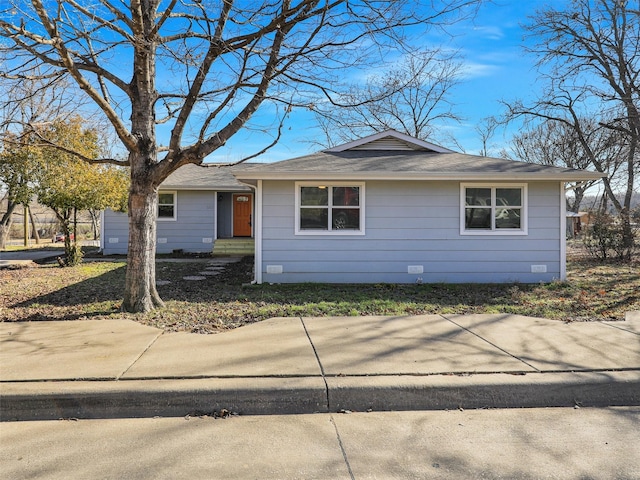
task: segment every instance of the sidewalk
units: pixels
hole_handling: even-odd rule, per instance
[[[60,251],[48,250],[28,250],[24,251],[16,251],[14,252],[0,251],[0,267],[21,266],[26,266],[33,265],[33,262],[37,260],[49,259],[49,258],[53,259],[61,254]]]
[[[227,411],[242,414],[273,414],[379,410],[414,410],[564,406],[640,405],[640,314],[631,311],[624,322],[569,323],[511,315],[430,315],[393,317],[275,318],[217,335],[167,333],[126,320],[16,323],[0,323],[0,417],[2,421],[68,418],[109,418],[195,415]]]

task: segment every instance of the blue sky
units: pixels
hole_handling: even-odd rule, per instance
[[[483,5],[475,18],[448,28],[449,35],[435,33],[426,40],[435,44],[443,44],[447,48],[458,49],[462,53],[465,73],[460,85],[454,91],[451,99],[456,105],[455,111],[465,119],[462,123],[453,127],[452,133],[466,153],[478,154],[482,145],[475,127],[483,118],[501,113],[500,99],[511,100],[515,98],[531,98],[539,89],[536,80],[535,58],[523,52],[524,32],[521,26],[535,10],[549,4],[560,9],[567,0],[494,0]],[[296,109],[287,121],[281,142],[257,160],[269,162],[311,153],[320,149],[312,140],[322,138],[311,113]],[[209,157],[207,161],[233,162],[253,153],[269,142],[258,132],[241,132],[224,147]],[[518,126],[512,126],[507,130],[498,130],[493,140],[492,153],[496,154],[507,142]]]

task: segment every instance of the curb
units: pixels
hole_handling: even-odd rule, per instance
[[[321,413],[341,411],[435,410],[456,409],[500,408],[636,406],[640,406],[640,370],[624,371],[535,373],[523,375],[497,374],[478,375],[382,376],[347,377],[217,378],[170,380],[73,381],[61,382],[10,382],[2,383],[0,421],[115,418],[174,417],[189,415],[215,415],[225,411],[246,415],[272,415]]]
[[[320,377],[312,378],[231,378],[171,380],[81,381],[46,382],[14,382],[2,384],[0,421],[46,420],[63,419],[95,419],[169,417],[211,415],[223,411],[252,415],[274,415],[326,411],[326,386]]]
[[[441,410],[495,408],[528,408],[578,406],[591,407],[618,406],[640,406],[640,371],[604,371],[600,372],[554,372],[518,374],[454,375],[419,377],[383,377],[345,378],[339,377],[327,379],[331,411],[349,410],[354,411],[377,410]]]

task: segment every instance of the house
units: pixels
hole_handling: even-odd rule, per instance
[[[180,168],[169,176],[161,186],[158,197],[159,202],[157,228],[157,253],[171,253],[177,250],[190,253],[211,253],[216,239],[239,238],[253,238],[253,224],[254,196],[252,188],[239,182],[231,173],[235,167],[215,165],[203,166],[190,164]],[[128,244],[128,217],[125,213],[117,212],[107,209],[103,214],[101,225],[101,247],[104,255],[127,254]]]
[[[232,174],[243,184],[249,185],[255,190],[255,279],[257,283],[324,282],[332,283],[511,282],[547,282],[566,277],[566,226],[565,183],[600,179],[602,175],[598,173],[462,154],[390,130],[314,154],[279,162],[236,169]]]
[[[566,230],[565,183],[591,180],[603,177],[599,173],[525,163],[510,160],[461,154],[391,130],[317,153],[280,162],[220,168],[189,165],[178,170],[161,185],[157,233],[159,253],[177,250],[210,252],[216,239],[247,236],[255,238],[255,282],[277,283],[325,282],[329,283],[546,282],[566,277]],[[108,211],[104,215],[103,249],[105,253],[126,253],[127,216]]]

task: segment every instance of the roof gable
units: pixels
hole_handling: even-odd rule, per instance
[[[376,134],[372,135],[328,149],[326,152],[340,152],[356,150],[379,151],[418,151],[438,153],[454,153],[450,150],[439,146],[390,129]]]

